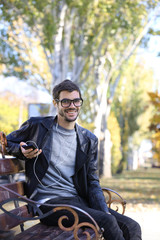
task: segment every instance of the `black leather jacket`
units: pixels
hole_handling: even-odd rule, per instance
[[[7,142],[8,144],[7,149],[8,153],[17,157],[21,159],[25,160],[25,171],[27,180],[26,191],[29,198],[36,188],[38,181],[33,171],[33,166],[35,159],[29,159],[25,158],[20,149],[19,144],[21,141],[25,142],[29,140],[36,142],[39,149],[42,149],[42,152],[39,156],[36,165],[36,173],[40,182],[45,174],[49,165],[50,160],[51,156],[51,149],[52,129],[55,117],[32,117],[23,124],[20,129],[11,133],[7,137]],[[103,193],[99,184],[99,179],[97,175],[97,148],[98,142],[97,138],[94,134],[87,130],[76,124],[77,142],[76,162],[75,167],[75,173],[73,177],[73,181],[75,185],[77,191],[79,195],[83,198],[87,200],[92,208],[108,212],[108,208],[106,203],[104,197]]]

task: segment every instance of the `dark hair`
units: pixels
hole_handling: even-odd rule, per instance
[[[60,83],[54,87],[52,92],[53,96],[53,99],[59,99],[60,92],[62,91],[66,91],[70,92],[74,91],[78,91],[80,95],[80,99],[81,97],[81,92],[79,88],[75,83],[70,80],[66,79],[68,80],[65,80]]]

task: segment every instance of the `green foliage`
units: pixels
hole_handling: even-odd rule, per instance
[[[128,138],[140,129],[138,119],[145,108],[143,98],[143,89],[139,89],[137,85],[142,81],[144,85],[143,78],[148,80],[146,76],[142,76],[141,67],[131,69],[131,68],[123,63],[133,54],[132,47],[148,22],[150,14],[154,8],[160,5],[158,1],[147,0],[143,1],[139,0],[132,1],[114,0],[57,0],[53,1],[49,0],[7,0],[9,1],[1,0],[0,9],[1,25],[5,27],[0,30],[0,36],[3,36],[1,46],[5,44],[5,51],[2,51],[2,59],[7,59],[8,64],[3,61],[2,73],[4,74],[17,76],[21,78],[29,80],[36,86],[40,85],[47,89],[51,92],[51,88],[57,83],[63,80],[68,72],[73,72],[73,80],[82,84],[83,95],[85,102],[80,120],[93,129],[93,125],[101,100],[99,96],[97,101],[97,87],[103,88],[101,83],[105,82],[108,86],[115,82],[116,76],[123,72],[125,68],[129,70],[123,74],[122,81],[126,78],[126,83],[121,85],[118,92],[116,92],[117,96],[113,107],[121,128],[122,152],[123,157],[121,167],[126,162],[128,147]],[[125,93],[121,88],[125,88]],[[60,21],[64,17],[64,21]],[[126,55],[130,52],[129,56]],[[121,97],[122,101],[118,98]]]
[[[31,77],[35,85],[40,84],[50,90],[51,75],[55,61],[54,56],[55,37],[61,28],[63,37],[59,51],[62,57],[60,71],[63,69],[63,54],[65,47],[65,41],[68,36],[67,25],[72,25],[71,34],[71,39],[68,46],[70,67],[69,72],[73,67],[75,57],[79,57],[85,61],[88,66],[85,71],[92,65],[92,58],[93,54],[97,54],[97,58],[105,53],[107,49],[112,56],[112,60],[116,61],[126,48],[130,41],[134,42],[135,38],[143,28],[146,22],[150,11],[158,5],[158,1],[145,0],[127,1],[119,0],[115,1],[109,0],[93,0],[71,0],[57,0],[53,1],[47,0],[43,1],[39,0],[10,0],[6,1],[2,0],[0,6],[1,25],[5,26],[0,31],[0,35],[3,36],[0,45],[5,45],[5,51],[2,51],[2,57],[3,61],[6,66],[4,74],[17,76],[22,79],[28,79]],[[64,6],[68,7],[65,13],[65,22],[66,26],[60,26],[60,19],[61,11]],[[46,78],[46,73],[42,73],[38,63],[46,61],[44,66],[48,64],[48,68],[45,67],[48,72]],[[33,62],[36,48],[38,52],[41,47],[44,52],[43,56],[39,57]],[[103,43],[103,49],[97,53],[96,52],[101,43]],[[34,39],[36,43],[32,44]]]
[[[0,62],[3,67],[4,70],[2,71],[4,75],[4,76],[13,75],[22,78],[24,78],[28,76],[28,72],[25,68],[24,70],[24,66],[28,64],[28,63],[25,59],[20,56],[19,52],[15,51],[14,52],[14,47],[8,42],[9,36],[6,29],[5,28],[1,30],[0,35],[1,36],[0,43]],[[17,69],[17,71],[14,71],[14,69]],[[7,68],[7,72],[6,70]]]
[[[2,131],[6,133],[4,134],[8,134],[13,131],[17,129],[18,129],[20,122],[19,123],[20,105],[20,100],[19,100],[12,95],[8,94],[6,96],[2,97],[0,97],[0,131]],[[23,116],[22,121],[21,123],[27,119],[27,111],[25,108],[23,111]]]
[[[111,166],[112,170],[112,174],[115,174],[119,168],[121,157],[122,159],[121,149],[120,151],[121,144],[120,129],[119,124],[116,117],[115,116],[114,112],[111,112],[110,116],[109,117],[107,123],[108,121],[108,128],[111,134],[112,147],[111,152],[112,159],[110,160],[112,161]]]

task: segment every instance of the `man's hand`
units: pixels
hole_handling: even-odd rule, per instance
[[[34,149],[31,148],[26,150],[21,146],[26,145],[28,145],[24,142],[22,142],[20,143],[21,151],[25,157],[31,159],[37,157],[40,153],[41,155],[42,149],[37,150],[39,149],[32,150]]]

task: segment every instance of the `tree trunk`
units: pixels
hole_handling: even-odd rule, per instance
[[[103,175],[105,177],[110,178],[112,177],[111,166],[111,147],[112,149],[111,135],[108,129],[105,130],[105,135],[104,150],[104,155],[103,170],[104,168]]]

